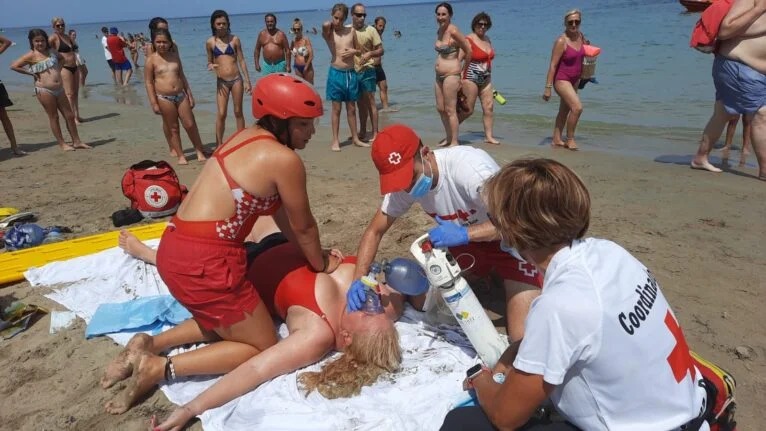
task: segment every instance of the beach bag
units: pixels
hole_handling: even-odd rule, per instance
[[[597,56],[601,53],[601,48],[586,43],[583,47],[584,53],[581,76],[580,77],[581,80],[589,80],[595,76],[596,64]]]
[[[712,53],[716,51],[718,42],[717,37],[721,23],[731,8],[733,0],[718,0],[714,2],[703,11],[700,18],[691,32],[690,47],[694,48],[703,53]]]
[[[187,191],[186,187],[181,185],[174,169],[166,161],[145,160],[131,166],[125,173],[122,179],[122,187],[123,193],[131,202],[131,208],[137,209],[144,217],[156,218],[174,214],[178,208]]]
[[[734,415],[736,408],[734,393],[736,386],[736,382],[733,376],[727,371],[715,364],[703,358],[694,352],[690,352],[696,368],[702,373],[703,381],[704,386],[707,392],[707,403],[706,407],[705,418],[709,425],[711,431],[736,431],[736,422],[734,419]]]

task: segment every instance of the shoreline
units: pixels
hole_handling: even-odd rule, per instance
[[[760,405],[766,405],[766,395],[760,389],[766,381],[766,332],[756,317],[766,305],[764,297],[766,258],[762,253],[766,227],[760,222],[766,209],[766,187],[754,178],[752,167],[716,174],[644,158],[589,149],[576,152],[552,149],[547,145],[512,144],[488,145],[474,141],[476,147],[486,150],[501,164],[522,156],[552,157],[575,169],[589,187],[593,204],[589,235],[613,240],[631,252],[653,271],[673,308],[692,349],[732,372],[738,380],[738,420],[742,429],[757,429]],[[96,148],[65,153],[57,149],[40,104],[29,94],[13,92],[9,112],[20,147],[29,153],[26,157],[11,157],[6,138],[0,138],[0,174],[5,181],[0,204],[38,213],[40,226],[63,225],[73,229],[75,237],[113,229],[110,214],[129,205],[119,186],[124,170],[143,159],[170,160],[182,183],[191,186],[202,165],[191,158],[189,166],[178,166],[169,157],[159,118],[146,107],[86,100],[80,105],[84,118],[97,118],[79,127],[81,138]],[[158,390],[123,416],[109,416],[101,406],[116,393],[96,386],[104,367],[121,349],[106,338],[84,341],[82,321],[57,335],[48,335],[49,315],[15,338],[5,341],[0,366],[9,371],[0,377],[2,422],[16,429],[145,429],[151,415],[165,416],[173,407]],[[367,149],[346,145],[341,153],[330,152],[329,113],[327,109],[316,134],[301,155],[306,165],[312,209],[325,244],[353,254],[363,231],[380,202],[377,177]],[[379,259],[408,255],[409,244],[433,223],[416,207],[394,225],[381,244]],[[1,287],[2,306],[13,299],[61,310],[60,306],[43,297],[44,289],[31,289],[26,281]],[[206,148],[213,145],[215,115],[198,109],[195,114]],[[430,127],[417,131],[434,150],[441,126],[435,115]],[[696,148],[696,143],[667,150],[691,154]],[[735,351],[745,345],[752,355],[742,359]],[[234,132],[232,114],[227,119],[227,136]],[[182,131],[183,146],[188,153],[193,148]],[[348,136],[345,120],[341,118],[341,137]],[[253,123],[246,106],[246,123]]]

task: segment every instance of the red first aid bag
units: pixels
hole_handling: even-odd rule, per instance
[[[717,47],[717,38],[721,23],[731,8],[733,0],[716,0],[702,12],[700,19],[696,23],[691,35],[690,46],[704,53],[714,53]]]
[[[179,180],[173,168],[165,161],[145,160],[131,166],[125,173],[122,179],[122,187],[123,193],[131,202],[131,208],[137,209],[144,217],[156,218],[174,214],[178,208],[187,191],[186,187],[180,184]]]

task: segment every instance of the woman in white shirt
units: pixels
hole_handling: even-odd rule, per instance
[[[490,370],[479,371],[466,380],[466,386],[475,389],[480,407],[458,408],[449,414],[442,429],[470,429],[621,430],[709,430],[702,418],[706,390],[698,384],[702,377],[695,366],[679,325],[653,274],[627,251],[611,241],[584,237],[589,226],[590,200],[588,191],[579,177],[567,167],[551,159],[528,159],[516,161],[504,167],[484,184],[484,192],[490,217],[507,246],[514,248],[544,274],[542,293],[533,302],[526,320],[524,337],[504,354],[494,372],[504,374],[504,384],[496,383]],[[542,424],[529,422],[535,411],[548,398],[566,422]]]

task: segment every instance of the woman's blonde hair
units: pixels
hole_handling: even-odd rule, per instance
[[[571,169],[552,159],[537,158],[517,160],[505,166],[485,183],[483,191],[491,221],[498,229],[508,245],[519,250],[535,250],[561,244],[570,244],[573,240],[583,238],[589,226],[590,214],[590,198],[588,190],[580,178]]]
[[[572,9],[565,13],[564,18],[564,22],[566,23],[568,17],[572,15],[577,14],[582,20],[582,12],[578,9]]]
[[[55,27],[55,26],[57,22],[61,22],[63,23],[65,22],[63,18],[61,17],[53,17],[51,20],[51,25]]]
[[[376,382],[380,376],[397,370],[401,363],[401,351],[398,334],[392,322],[388,321],[388,325],[381,328],[375,328],[353,334],[352,342],[340,357],[323,365],[320,371],[301,373],[298,377],[298,381],[307,396],[315,390],[328,399],[347,398],[359,394],[364,386],[369,386]]]

